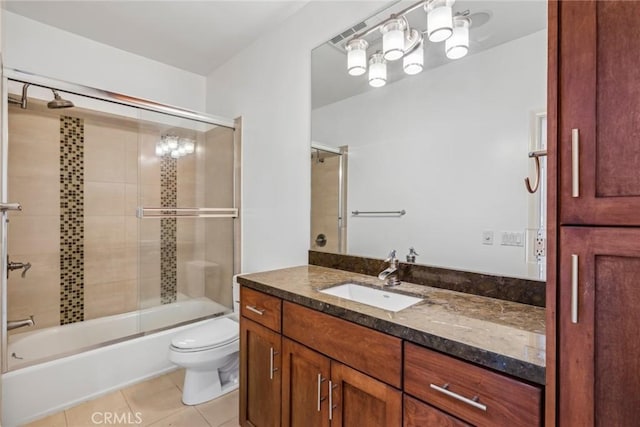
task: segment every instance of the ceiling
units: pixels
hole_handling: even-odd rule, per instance
[[[43,1],[5,0],[3,7],[9,11],[43,23],[102,43],[201,75],[207,75],[241,50],[303,7],[309,0],[274,1],[270,0],[254,1],[186,1],[182,0],[168,1],[145,0],[141,1],[63,1],[51,0]]]
[[[457,0],[453,7],[454,13],[468,10],[472,21],[470,31],[469,56],[541,30],[547,27],[547,12],[546,1],[536,0]],[[318,108],[367,91],[376,90],[369,85],[366,75],[355,77],[347,73],[346,54],[342,46],[352,37],[350,35],[336,45],[328,42],[314,49],[312,53],[312,109]],[[425,40],[425,70],[444,65],[451,62],[444,54],[444,43],[432,43]],[[418,0],[408,0],[396,3],[389,8],[365,19],[363,23],[370,28],[387,19],[393,13],[397,13]],[[388,63],[387,85],[404,78],[413,78],[402,71],[401,61]],[[426,14],[421,7],[406,15],[411,26],[420,30],[426,30]],[[368,55],[382,49],[381,36],[378,30],[366,38],[369,43]],[[361,28],[357,33],[363,33]]]

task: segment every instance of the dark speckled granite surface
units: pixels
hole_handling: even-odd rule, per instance
[[[423,301],[397,312],[393,312],[318,292],[328,287],[347,282],[353,282],[380,289],[384,282],[372,276],[310,265],[239,276],[239,281],[242,285],[403,339],[534,383],[544,384],[545,372],[545,309],[539,307],[405,282],[390,291],[421,297]]]
[[[400,262],[399,275],[400,280],[413,283],[495,298],[542,307],[545,305],[546,282],[484,274]],[[386,263],[381,259],[368,258],[341,254],[337,254],[314,251],[309,251],[309,264],[321,266],[374,276],[387,267]]]

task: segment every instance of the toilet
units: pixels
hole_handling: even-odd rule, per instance
[[[211,319],[178,334],[172,339],[169,351],[169,361],[186,369],[183,390],[182,402],[187,405],[196,405],[213,399],[238,388],[239,382],[238,374],[239,370],[239,325],[237,317],[238,286],[234,277],[233,288],[234,312],[232,316]]]

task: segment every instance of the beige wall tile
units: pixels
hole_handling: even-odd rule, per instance
[[[47,253],[57,253],[60,247],[59,242],[59,237],[60,221],[59,216],[14,216],[10,221],[8,228],[8,247],[9,253],[29,254],[36,253],[44,254]]]
[[[143,207],[161,207],[161,190],[160,181],[158,177],[157,184],[151,185],[140,185],[140,201]]]
[[[139,284],[139,304],[141,309],[145,308],[154,307],[160,305],[160,276],[152,277],[141,276]]]
[[[133,280],[137,279],[138,252],[136,248],[130,247],[97,247],[93,248],[85,248],[85,286],[102,283],[106,283]]]
[[[31,141],[53,146],[58,148],[60,140],[60,122],[59,115],[44,114],[31,110],[23,110],[17,107],[10,106],[9,109],[8,123],[9,135],[9,144],[13,141]]]
[[[35,177],[11,176],[8,179],[8,200],[15,202],[19,202],[22,206],[22,212],[11,212],[9,216],[54,215],[58,216],[60,212],[60,187],[59,180],[49,179],[51,178]]]
[[[138,309],[138,288],[136,279],[131,281],[126,281],[107,283],[86,284],[84,289],[85,299],[85,319],[91,319],[133,311]]]
[[[60,151],[59,146],[37,142],[15,142],[10,141],[8,153],[8,175],[12,176],[35,177],[51,179],[59,179],[60,173],[60,168],[59,161]]]
[[[134,150],[125,149],[125,157],[124,161],[125,165],[125,182],[131,184],[138,184],[138,157],[137,144]]]
[[[125,226],[125,246],[138,246],[138,236],[139,224],[140,220],[136,217],[130,217],[128,216],[124,218]]]
[[[117,151],[112,147],[103,147],[91,149],[87,147],[84,153],[85,180],[99,182],[126,183],[126,175],[125,154],[124,150]]]
[[[85,184],[84,196],[85,200],[85,215],[90,216],[121,215],[125,214],[125,184],[110,183],[92,182],[87,181]]]
[[[138,205],[138,189],[137,185],[133,184],[125,184],[125,206],[124,208],[125,216],[130,217],[136,217],[136,212]]]
[[[98,248],[102,247],[106,248],[121,247],[125,246],[126,233],[125,224],[125,217],[121,216],[85,216],[84,221],[85,232],[84,239],[85,249]]]

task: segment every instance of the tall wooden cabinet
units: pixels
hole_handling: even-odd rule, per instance
[[[557,424],[561,426],[636,426],[640,417],[640,316],[638,312],[640,301],[640,1],[603,0],[551,2],[557,13],[550,14],[550,55],[551,77],[557,70],[557,81],[551,80],[550,112],[557,108],[557,152],[550,152],[550,160],[557,159],[557,193],[550,191],[551,214],[558,225],[559,244],[555,260],[558,273],[549,283],[556,283],[557,290],[548,309],[556,321],[550,342],[557,340],[556,350],[548,359],[548,370],[556,369],[556,395]],[[549,131],[555,131],[555,124],[552,119]]]

